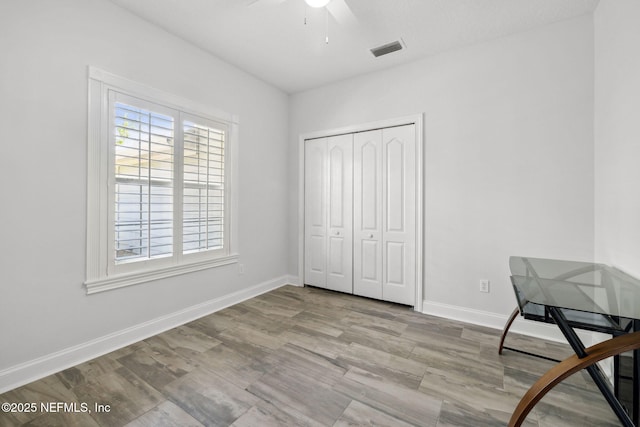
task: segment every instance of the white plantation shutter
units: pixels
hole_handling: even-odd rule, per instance
[[[183,253],[214,249],[222,249],[224,244],[225,212],[224,200],[225,170],[224,159],[226,127],[222,125],[213,127],[186,120],[183,125],[183,137],[184,141],[183,158],[184,177],[183,182]]]
[[[134,82],[95,68],[89,67],[89,133],[87,179],[88,183],[87,208],[87,293],[93,293],[237,262],[236,244],[237,232],[237,195],[232,190],[237,171],[238,117]]]
[[[115,174],[115,210],[114,221],[115,255],[116,262],[149,259],[171,255],[173,251],[173,219],[174,119],[166,115],[116,101],[114,108]]]

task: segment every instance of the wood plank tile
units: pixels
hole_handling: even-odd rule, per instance
[[[268,335],[279,335],[283,332],[291,328],[295,323],[289,316],[275,315],[277,314],[266,315],[256,310],[253,310],[247,315],[235,319],[234,324],[234,329],[241,326],[248,329],[258,331]],[[222,333],[228,333],[231,328],[226,330]]]
[[[286,343],[285,339],[278,334],[270,334],[250,327],[242,324],[225,331],[218,335],[218,340],[227,344],[231,341],[240,342],[246,342],[250,343],[254,346],[258,346],[268,350],[276,350]]]
[[[514,333],[509,333],[505,340],[505,346],[552,358],[559,360],[562,360],[575,354],[574,353],[567,343],[556,343],[541,339],[532,339],[529,337]],[[505,354],[511,350],[504,350]]]
[[[38,381],[34,382],[5,393],[0,396],[0,403],[36,403],[39,408],[40,402],[78,402],[76,395],[71,391],[55,376],[50,376]],[[39,409],[35,412],[19,412],[7,413],[0,411],[0,425],[21,425],[30,421],[41,415]]]
[[[564,417],[570,417],[572,413],[577,411],[572,408],[579,408],[579,415],[588,418],[601,420],[605,423],[612,421],[613,413],[606,401],[593,382],[585,383],[581,379],[576,384],[566,380],[552,389],[534,408],[546,408],[541,412],[555,415],[550,419],[558,419]],[[540,376],[510,368],[505,368],[505,375],[504,379],[505,389],[516,396],[523,396],[529,388]],[[542,420],[542,415],[538,418]]]
[[[244,336],[251,336],[255,337],[260,336],[260,343],[245,340],[243,337],[227,331],[219,335],[218,334],[218,339],[227,347],[258,363],[271,365],[275,359],[274,359],[272,350],[261,344],[273,345],[268,343],[268,339],[263,335],[258,335],[258,333],[249,334],[244,334]],[[284,341],[277,341],[277,347],[281,346]],[[208,351],[208,353],[215,353],[215,346],[214,349]]]
[[[352,311],[340,322],[349,326],[354,325],[393,335],[399,336],[408,326],[406,323],[390,319],[375,316],[375,315],[359,312]]]
[[[407,327],[400,336],[403,338],[412,340],[416,342],[425,344],[445,340],[452,338],[460,338],[464,329],[462,326],[448,324],[442,321],[434,322],[430,321],[426,323],[416,322],[414,318],[407,322]]]
[[[183,325],[201,332],[212,337],[225,330],[236,326],[238,319],[251,314],[250,311],[241,304],[237,304],[223,309],[209,315],[205,316]]]
[[[147,412],[126,425],[126,427],[201,427],[204,425],[199,422],[172,402],[168,401],[164,401]]]
[[[205,425],[222,425],[226,426],[231,424],[259,401],[256,397],[231,383],[215,373],[208,370],[200,368],[166,386],[163,392],[170,400],[195,419]]]
[[[303,311],[302,304],[288,305],[285,303],[281,303],[273,298],[271,299],[263,296],[259,296],[245,302],[244,305],[247,307],[257,311],[264,315],[269,317],[273,316],[292,317]]]
[[[354,296],[338,292],[329,291],[322,289],[310,287],[307,287],[308,290],[307,301],[313,301],[316,306],[329,309],[343,309],[351,303],[355,297]]]
[[[352,367],[358,367],[364,370],[386,377],[387,379],[401,383],[410,388],[417,388],[426,369],[426,365],[418,361],[411,359],[402,357],[355,343],[351,343],[349,347],[338,356],[337,361],[342,364]]]
[[[113,357],[117,355],[112,353],[75,366],[57,373],[56,376],[67,388],[72,388],[80,384],[86,383],[88,379],[95,378],[103,374],[113,371],[123,366]]]
[[[295,323],[294,327],[302,327],[309,331],[313,331],[319,334],[327,335],[333,337],[339,337],[344,331],[344,327],[334,318],[322,315],[316,313],[312,313],[307,310],[305,310],[294,317]]]
[[[457,358],[462,357],[473,360],[477,359],[481,351],[481,347],[479,343],[469,340],[463,338],[451,337],[443,340],[442,337],[434,337],[427,342],[418,343],[414,348],[412,352],[418,360],[428,361],[432,357],[437,357],[441,359],[446,358]],[[497,354],[497,349],[495,353]]]
[[[335,393],[328,385],[314,378],[287,367],[281,367],[265,375],[247,388],[249,392],[279,407],[285,405],[296,409],[316,421],[325,425],[331,425],[336,421],[350,403],[351,399],[339,393]]]
[[[57,412],[55,413],[47,413],[40,416],[23,425],[26,427],[100,427],[98,423],[87,413],[63,412]]]
[[[351,313],[357,313],[373,317],[379,319],[383,319],[391,321],[396,321],[396,315],[392,312],[395,305],[385,302],[377,300],[365,298],[357,298],[350,300],[348,307]]]
[[[181,326],[167,331],[161,334],[151,337],[144,341],[151,345],[163,346],[178,353],[182,352],[191,351],[203,352],[208,350],[221,343],[209,335],[187,326]]]
[[[236,427],[322,427],[322,424],[310,418],[298,411],[294,408],[289,406],[283,406],[277,407],[267,402],[259,402],[257,405],[251,408],[244,414],[237,419],[231,426]]]
[[[286,344],[277,355],[279,362],[277,366],[285,367],[288,369],[294,369],[303,374],[314,379],[330,385],[334,383],[346,373],[346,369],[342,366],[338,364],[336,360],[328,358],[322,355],[292,344]]]
[[[156,389],[161,390],[167,384],[195,369],[195,365],[189,361],[182,358],[176,353],[163,345],[157,345],[161,342],[157,339],[154,346],[149,345],[119,359],[120,363]]]
[[[95,404],[110,405],[110,412],[92,412],[91,416],[101,425],[118,426],[126,424],[149,410],[164,400],[163,396],[156,390],[126,368],[122,367],[110,372],[99,376],[77,386],[72,389],[77,401],[88,402],[90,407],[94,407]]]
[[[409,427],[412,425],[362,403],[354,400],[351,403],[334,425],[334,427],[357,426],[372,426]]]
[[[333,337],[319,334],[312,330],[297,326],[282,334],[282,338],[287,342],[298,346],[331,359],[336,359],[342,352],[347,350],[350,344]]]
[[[441,399],[431,397],[420,392],[389,381],[382,376],[357,368],[351,368],[344,377],[333,386],[334,390],[384,413],[414,425],[435,427],[440,411]]]
[[[428,368],[421,382],[419,390],[433,397],[455,402],[459,402],[480,412],[495,411],[501,411],[507,413],[511,413],[519,401],[521,397],[509,393],[501,388],[490,385],[492,384],[484,385],[477,383],[468,384],[465,374],[446,370],[441,370],[434,368]]]
[[[511,413],[491,411],[480,411],[462,403],[445,400],[443,403],[441,412],[438,420],[437,427],[505,427],[510,419]],[[538,427],[538,423],[533,416],[523,422],[523,427]]]
[[[516,354],[512,352],[508,353],[505,351],[500,361],[504,367],[505,373],[505,388],[507,384],[506,380],[512,375],[517,375],[523,378],[529,378],[530,383],[527,385],[527,389],[531,385],[544,373],[553,367],[556,363],[547,360],[526,355]],[[563,383],[578,385],[587,389],[595,386],[592,380],[585,371],[584,375],[577,373],[564,380]]]
[[[293,308],[298,308],[305,309],[308,304],[304,296],[299,294],[299,293],[279,291],[285,288],[279,288],[278,290],[260,295],[258,298],[262,301],[276,305],[288,307]]]
[[[457,377],[463,377],[466,384],[491,385],[497,388],[503,388],[504,367],[499,361],[487,360],[479,356],[480,350],[479,345],[467,340],[453,338],[444,343],[439,343],[428,348],[422,344],[418,345],[413,349],[412,358],[421,362],[434,370],[444,373],[452,373]]]
[[[411,355],[413,349],[416,345],[416,342],[399,336],[385,333],[378,330],[368,328],[355,325],[347,329],[344,333],[339,336],[339,339],[349,343],[354,343],[359,344],[365,347],[373,348],[382,351],[402,357],[407,358]]]
[[[206,352],[195,355],[200,366],[207,369],[208,371],[215,372],[226,380],[243,389],[256,381],[266,373],[273,369],[275,362],[265,358],[257,357],[253,354],[249,355],[238,352],[224,344],[221,344]]]
[[[10,412],[6,412],[2,411],[0,414],[0,427],[18,427],[23,425],[30,420],[31,420],[38,415],[34,414],[30,417],[24,417],[23,415],[22,421],[18,420],[17,416],[21,415],[21,413],[14,414]],[[1,403],[7,402],[4,399]]]
[[[554,403],[552,395],[550,398],[546,397],[535,406],[533,411],[538,420],[539,427],[555,427],[559,426],[568,427],[583,427],[587,426],[608,427],[619,427],[621,424],[608,405],[605,404],[606,408],[600,407],[606,410],[596,416],[591,413],[587,413],[581,412],[585,405],[572,404],[558,405]],[[598,404],[597,397],[594,403]],[[575,410],[572,408],[580,408]]]

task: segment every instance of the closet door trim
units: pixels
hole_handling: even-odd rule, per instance
[[[416,135],[416,176],[415,189],[416,203],[415,240],[416,244],[415,251],[416,280],[415,311],[422,312],[424,299],[423,266],[424,237],[423,230],[423,186],[424,178],[423,155],[423,114],[417,114],[409,116],[378,121],[312,132],[299,135],[298,152],[298,163],[299,167],[298,176],[298,277],[293,282],[300,286],[304,286],[304,269],[305,231],[304,227],[305,215],[305,171],[304,167],[305,161],[305,140],[315,139],[400,126],[414,124]]]

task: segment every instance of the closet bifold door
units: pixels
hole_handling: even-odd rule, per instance
[[[395,302],[415,306],[416,270],[416,145],[415,124],[388,128],[382,129],[382,160],[383,166],[382,205],[382,259],[383,267],[382,294],[385,301]]]
[[[305,232],[304,249],[304,284],[326,288],[327,283],[326,266],[327,208],[326,198],[327,188],[327,138],[305,141],[305,173],[304,186],[305,202],[304,228]]]
[[[383,299],[382,284],[382,206],[381,202],[382,190],[382,130],[376,130],[367,132],[355,133],[354,138],[354,185],[353,232],[354,238],[353,271],[353,282],[354,294],[377,299]]]
[[[416,267],[415,253],[416,208],[415,181],[416,177],[415,124],[357,133],[354,138],[354,294],[409,305],[415,305]]]
[[[328,201],[327,278],[327,288],[338,291],[353,293],[352,255],[353,251],[353,231],[352,227],[353,215],[352,211],[353,203],[353,186],[352,182],[353,170],[353,134],[347,134],[328,138]]]
[[[352,253],[353,241],[352,231],[353,207],[352,161],[353,147],[353,135],[349,134],[305,141],[305,253],[304,258],[305,284],[348,293],[353,293]]]

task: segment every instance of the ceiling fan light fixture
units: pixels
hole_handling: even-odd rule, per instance
[[[305,1],[310,7],[317,8],[325,7],[330,1],[331,0],[305,0]]]

